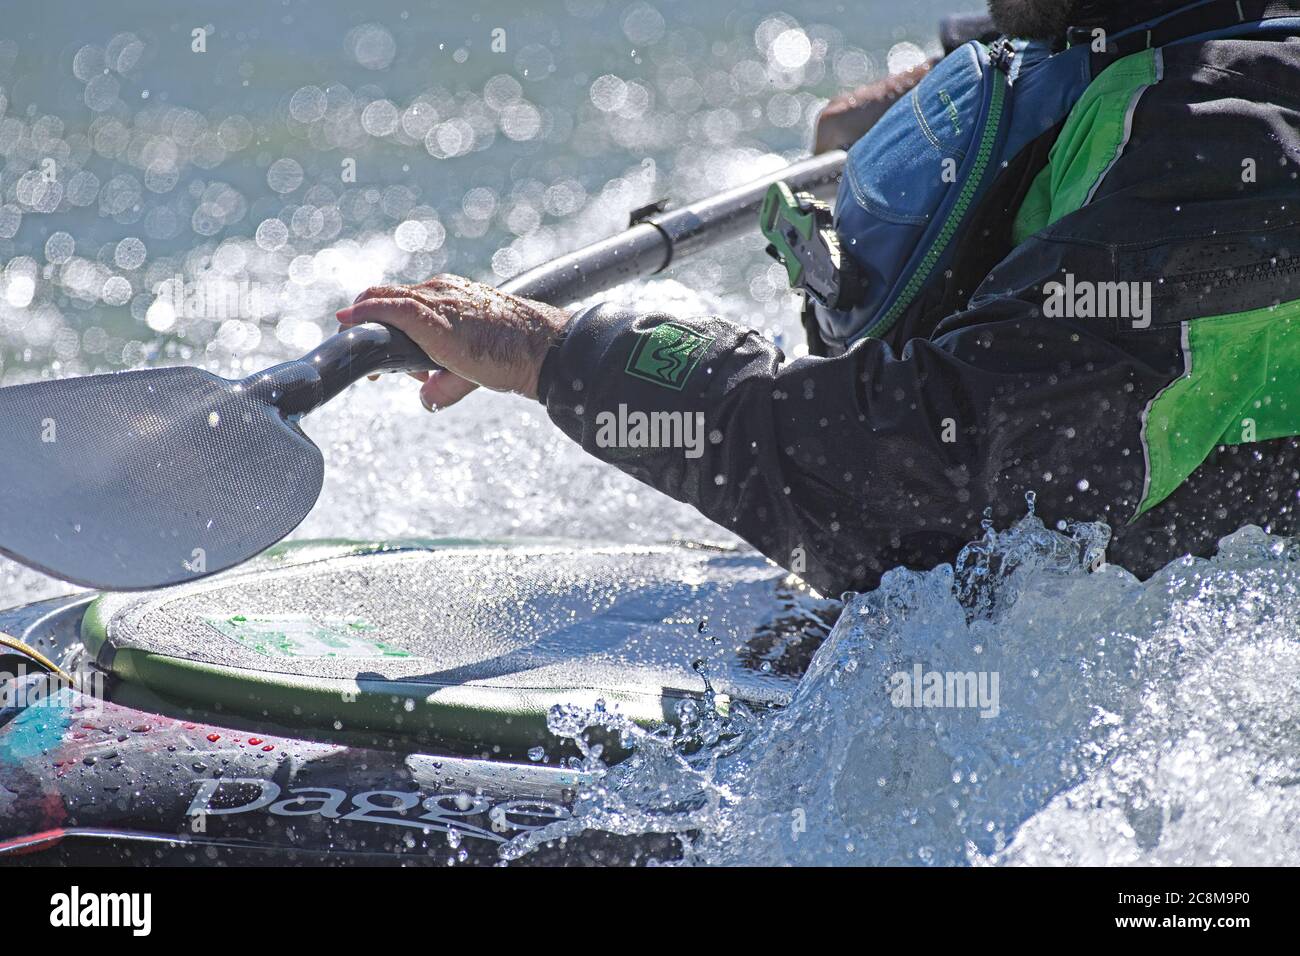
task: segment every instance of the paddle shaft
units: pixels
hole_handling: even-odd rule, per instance
[[[503,292],[560,306],[609,290],[626,282],[654,275],[676,262],[708,247],[751,231],[757,236],[757,217],[770,184],[784,180],[794,192],[810,192],[822,199],[835,195],[847,154],[838,150],[815,156],[774,171],[751,182],[678,208],[654,213],[636,221],[623,232],[539,265],[501,284]]]
[[[774,181],[784,180],[794,192],[809,192],[822,198],[835,192],[846,158],[843,151],[833,151],[782,168],[751,182],[676,209],[655,212],[633,222],[625,231],[539,265],[501,284],[503,292],[560,306],[660,272],[687,256],[752,229],[768,188]],[[287,414],[304,414],[330,400],[358,379],[372,373],[431,370],[439,367],[403,331],[368,322],[330,337],[303,359],[257,374],[248,383],[279,392],[272,400]]]

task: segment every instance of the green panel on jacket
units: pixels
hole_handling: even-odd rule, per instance
[[[1300,434],[1300,320],[1300,299],[1273,307],[1197,319],[1185,323],[1188,370],[1158,395],[1145,412],[1142,433],[1148,461],[1147,486],[1137,513],[1141,514],[1171,494],[1200,464],[1217,445],[1239,445]]]
[[[1013,241],[1017,244],[1086,204],[1102,178],[1122,152],[1130,133],[1132,113],[1143,91],[1159,79],[1159,60],[1156,50],[1145,50],[1116,61],[1096,77],[1073,107],[1049,155],[1049,162],[1036,177],[1017,214],[1013,227]]]

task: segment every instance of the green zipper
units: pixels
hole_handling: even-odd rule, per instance
[[[949,213],[938,235],[894,302],[882,317],[865,331],[863,338],[878,337],[888,332],[901,314],[912,302],[921,289],[964,218],[981,183],[990,160],[998,131],[1004,101],[1006,77],[1000,70],[995,70],[989,113],[982,131],[973,169],[963,184],[956,203]]]

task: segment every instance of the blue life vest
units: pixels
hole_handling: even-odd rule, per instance
[[[1271,16],[1269,0],[1202,0],[1111,36],[1072,29],[1069,46],[1054,53],[1051,43],[999,40],[988,46],[976,40],[965,44],[939,62],[909,94],[895,103],[871,130],[850,149],[834,212],[834,226],[842,249],[858,267],[861,293],[852,307],[834,309],[812,300],[815,328],[825,352],[838,353],[863,337],[883,337],[918,298],[952,266],[956,237],[1000,174],[1025,147],[1061,123],[1097,74],[1120,58],[1150,47],[1300,28],[1300,18]]]

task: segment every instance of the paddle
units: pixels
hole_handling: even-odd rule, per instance
[[[333,397],[358,378],[373,371],[430,369],[435,365],[404,333],[379,325],[364,325],[331,337],[308,356],[235,382],[195,368],[161,368],[26,384],[0,389],[0,457],[5,490],[0,499],[0,550],[26,564],[78,584],[107,589],[147,588],[192,579],[239,563],[286,536],[309,512],[321,490],[324,468],[321,452],[300,429],[296,420]]]
[[[323,483],[322,453],[300,429],[298,420],[371,372],[430,370],[437,367],[405,333],[372,323],[331,336],[308,355],[236,382],[190,367],[160,368],[0,387],[0,552],[55,577],[102,590],[137,590],[188,581],[237,565],[290,534],[313,507]],[[561,304],[664,269],[673,258],[736,234],[751,224],[770,182],[784,178],[795,190],[824,191],[837,179],[844,153],[833,153],[781,170],[748,185],[669,212],[655,211],[620,234],[545,264],[501,286],[504,291]]]

